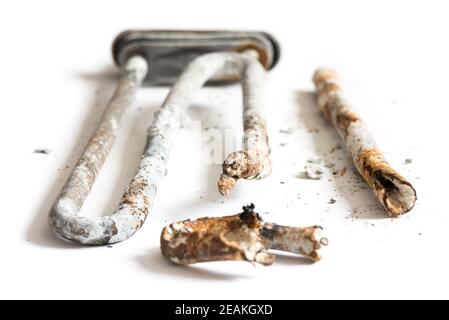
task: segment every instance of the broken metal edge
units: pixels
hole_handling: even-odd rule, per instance
[[[328,244],[327,238],[321,236],[322,227],[314,226],[304,228],[278,225],[274,223],[266,222],[254,211],[255,205],[243,206],[243,212],[235,215],[219,217],[204,217],[193,221],[189,219],[172,223],[164,228],[161,233],[160,242],[161,253],[166,258],[176,264],[186,265],[204,262],[235,260],[255,262],[265,265],[271,265],[275,259],[275,255],[269,252],[270,249],[285,251],[298,254],[315,262],[320,260],[319,248]]]
[[[280,46],[276,39],[271,35],[265,32],[223,31],[199,31],[163,30],[130,30],[120,33],[114,40],[112,48],[113,59],[118,67],[122,68],[130,57],[138,55],[146,59],[150,70],[144,81],[144,85],[168,85],[173,84],[184,69],[193,59],[203,54],[220,51],[234,51],[239,52],[250,49],[257,51],[260,61],[266,70],[270,70],[276,65],[280,57]],[[227,83],[239,80],[238,78],[214,78],[208,83]]]
[[[348,150],[351,153],[354,165],[385,209],[390,216],[398,217],[410,211],[414,206],[417,199],[416,191],[410,182],[400,175],[386,160],[383,154],[379,150],[373,137],[369,131],[365,123],[353,110],[350,104],[343,96],[341,87],[339,83],[339,78],[335,70],[328,68],[320,68],[315,71],[312,79],[315,85],[318,99],[318,106],[321,110],[325,118],[333,124],[336,130],[345,143]]]

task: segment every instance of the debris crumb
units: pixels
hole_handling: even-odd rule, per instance
[[[335,152],[337,150],[338,150],[342,149],[342,145],[339,143],[338,143],[330,149],[329,153],[331,153],[331,154]]]
[[[335,163],[332,163],[329,162],[325,163],[325,165],[326,168],[331,168],[335,167]]]
[[[294,132],[294,128],[291,127],[287,129],[279,129],[279,132],[283,134],[292,134]]]
[[[410,158],[406,158],[408,159],[405,159],[404,163],[407,164],[411,164],[412,163],[412,159]]]
[[[309,163],[304,167],[305,171],[303,177],[314,180],[320,180],[323,174],[323,168],[320,164],[314,163]]]
[[[38,154],[46,154],[46,155],[51,153],[49,149],[45,148],[37,148],[39,149],[35,149],[33,152],[33,153]]]

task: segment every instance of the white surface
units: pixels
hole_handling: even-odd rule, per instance
[[[1,149],[0,186],[2,209],[1,229],[0,298],[387,298],[448,297],[449,254],[447,249],[448,211],[445,201],[447,197],[447,127],[449,56],[447,6],[444,1],[374,1],[369,4],[358,1],[269,2],[257,1],[128,1],[84,1],[86,2],[36,1],[0,2],[0,104],[0,145]],[[282,60],[268,77],[267,98],[274,165],[273,175],[262,181],[238,182],[237,188],[225,199],[215,190],[221,167],[201,162],[199,135],[192,129],[183,131],[172,153],[168,175],[163,183],[145,226],[131,239],[114,247],[80,248],[62,242],[54,237],[47,225],[48,211],[101,115],[114,87],[116,70],[111,61],[110,46],[116,33],[129,28],[263,29],[276,34],[282,45]],[[320,262],[312,265],[298,257],[280,256],[271,268],[241,262],[210,263],[189,267],[174,266],[162,258],[158,249],[160,230],[169,222],[190,217],[235,214],[248,202],[254,202],[266,220],[295,225],[322,224],[330,241]],[[363,189],[344,150],[328,151],[340,141],[334,130],[321,118],[311,93],[313,69],[325,65],[339,70],[346,93],[367,123],[393,166],[414,183],[418,193],[416,209],[400,219],[388,219],[369,190]],[[121,134],[83,209],[84,214],[109,214],[115,209],[124,188],[134,172],[144,145],[144,136],[153,114],[167,93],[167,88],[147,88],[139,92],[137,102],[125,118]],[[209,88],[202,90],[190,112],[193,118],[202,120],[205,127],[233,128],[237,139],[241,136],[240,112],[241,98],[238,85],[225,88]],[[345,176],[328,180],[332,168],[320,182],[297,178],[309,158],[334,162],[336,169],[349,168]],[[49,148],[51,155],[33,154],[35,148]],[[293,134],[282,134],[279,129],[294,128]],[[404,165],[406,157],[414,161]],[[331,197],[338,201],[328,205]]]

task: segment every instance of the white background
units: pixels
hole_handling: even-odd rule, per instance
[[[0,5],[0,183],[1,211],[0,234],[0,298],[396,298],[448,298],[449,271],[447,188],[447,129],[449,50],[447,34],[449,29],[448,8],[444,1],[221,1],[128,1],[2,1]],[[274,165],[273,175],[262,181],[240,181],[229,197],[222,198],[215,189],[221,166],[201,162],[200,141],[191,129],[182,131],[172,153],[167,177],[163,182],[145,225],[132,239],[112,247],[78,247],[56,239],[47,225],[48,211],[100,118],[114,87],[117,74],[110,52],[111,41],[121,30],[135,28],[266,30],[274,34],[282,44],[282,57],[278,66],[270,73],[267,86],[267,108]],[[226,262],[180,267],[165,261],[159,253],[159,236],[163,226],[178,219],[235,214],[248,202],[253,202],[266,220],[295,225],[322,224],[331,244],[322,251],[323,260],[314,265],[297,256],[280,256],[272,266],[266,267],[243,262]],[[345,150],[329,151],[340,142],[333,128],[324,121],[316,107],[311,79],[314,68],[330,65],[340,73],[346,94],[368,124],[391,164],[414,184],[418,193],[418,201],[413,211],[398,219],[389,218],[355,173]],[[126,185],[133,174],[144,146],[146,128],[167,93],[168,88],[144,88],[138,94],[137,101],[125,118],[119,137],[83,209],[83,214],[102,215],[113,212]],[[206,88],[199,93],[190,113],[193,119],[201,120],[205,127],[232,128],[238,140],[241,136],[241,96],[239,86]],[[310,158],[336,164],[318,181],[301,179],[299,175]],[[332,171],[349,168],[343,177],[333,177]],[[32,152],[37,148],[49,148],[49,156]],[[279,129],[290,129],[291,134],[280,133]]]

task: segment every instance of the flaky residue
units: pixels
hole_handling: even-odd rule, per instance
[[[348,102],[343,99],[336,72],[330,69],[323,68],[316,71],[313,77],[317,92],[318,98],[318,104],[326,119],[332,122],[340,136],[345,142],[348,149],[351,153],[354,164],[359,172],[373,191],[380,202],[391,216],[399,216],[411,210],[416,202],[416,192],[411,184],[388,164],[383,155],[378,149],[374,140],[364,123],[357,114],[353,112]]]
[[[220,178],[218,184],[219,192],[223,195],[228,194],[235,184],[238,179],[246,179],[250,180],[255,179],[260,179],[264,178],[270,174],[272,170],[272,164],[268,153],[261,150],[252,150],[250,151],[243,151],[235,152],[229,155],[222,165],[223,173]]]
[[[259,263],[263,265],[271,265],[276,257],[267,251],[271,249],[282,250],[300,254],[314,261],[321,260],[318,251],[322,245],[327,245],[327,239],[320,236],[321,227],[317,226],[302,228],[283,226],[263,221],[261,217],[253,211],[255,206],[245,206],[242,213],[230,216],[211,218],[207,217],[198,219],[194,221],[186,220],[170,224],[161,231],[161,252],[168,259],[177,264],[191,264],[203,262],[230,260],[242,260]]]

